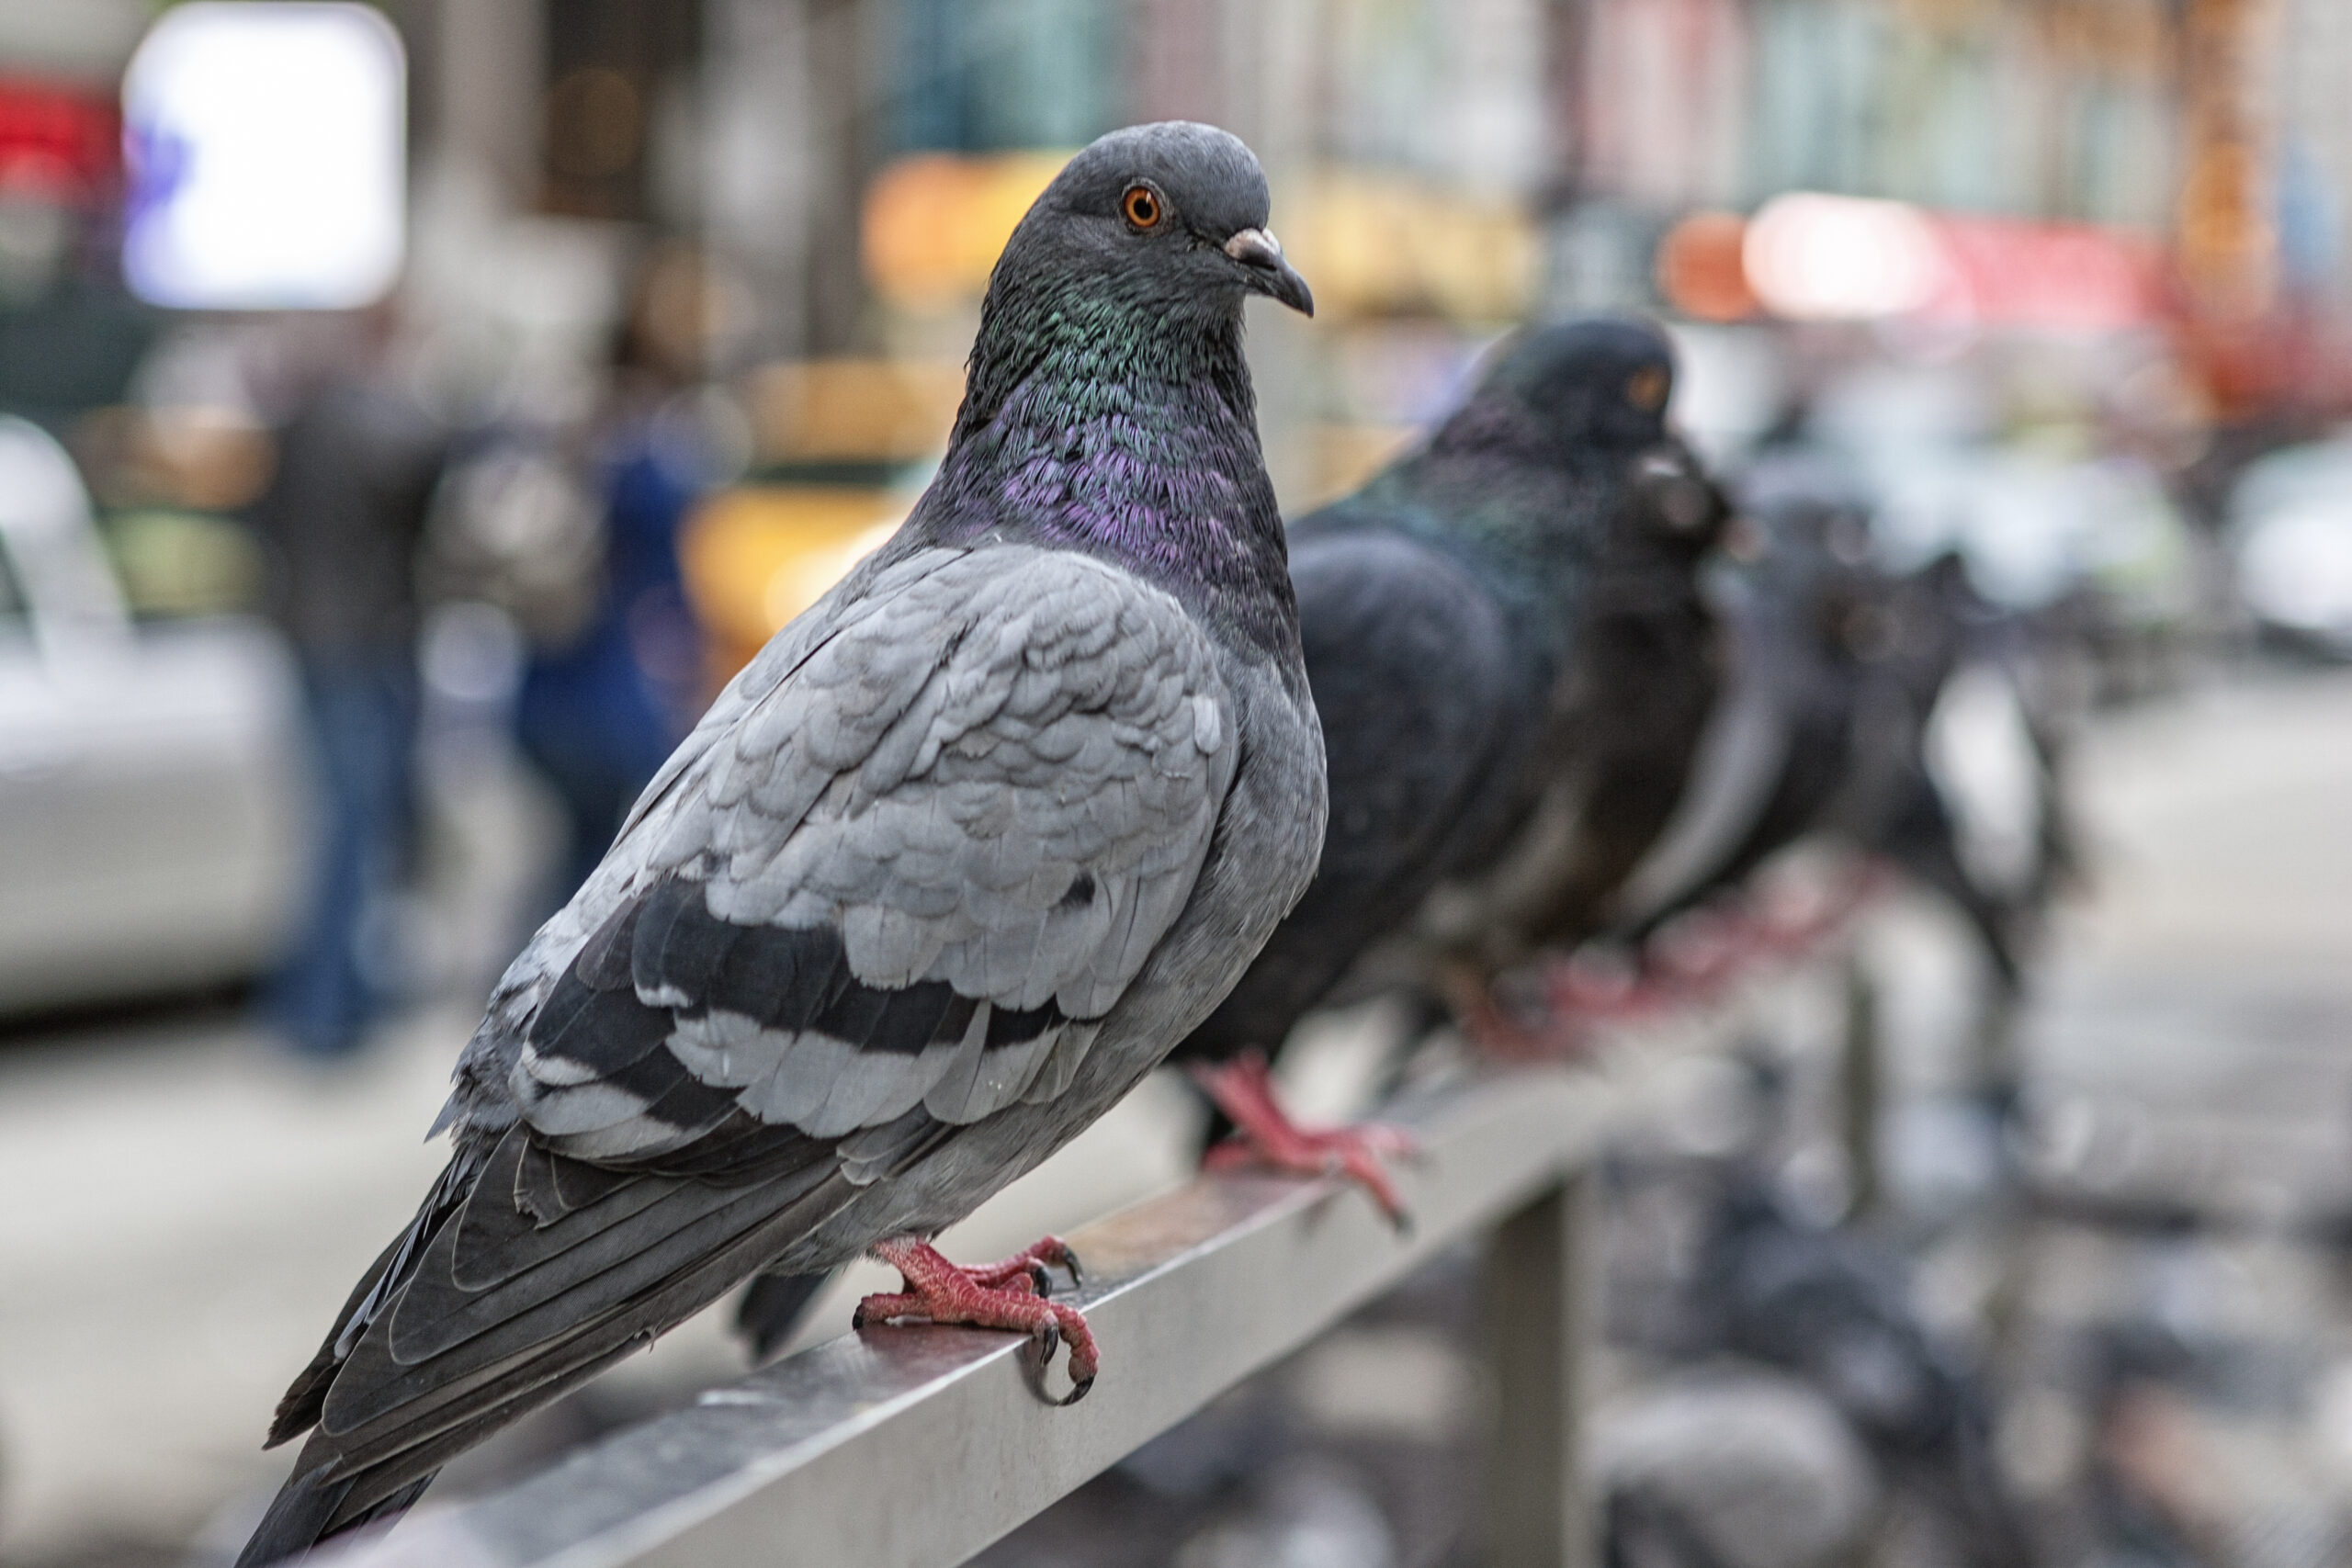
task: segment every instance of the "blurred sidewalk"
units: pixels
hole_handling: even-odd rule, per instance
[[[2023,1031],[2039,1212],[2016,1258],[2004,1457],[2021,1483],[2098,1531],[2100,1474],[2201,1553],[2234,1568],[2332,1568],[2352,1555],[2352,1303],[2344,1263],[2352,1207],[2352,675],[2273,671],[2109,719],[2081,750],[2076,784],[2092,841],[2093,894],[2063,919],[2057,959]]]
[[[0,1061],[0,1552],[38,1562],[69,1548],[180,1539],[228,1495],[285,1461],[256,1450],[276,1390],[307,1357],[352,1281],[407,1215],[443,1157],[423,1143],[464,1026],[447,1017],[410,1025],[340,1071],[307,1073],[264,1036],[228,1023],[189,1032],[153,1027],[13,1050]]]
[[[2352,674],[2273,671],[2115,716],[2092,733],[2075,760],[2076,805],[2087,832],[2091,890],[2061,919],[2054,963],[2025,1030],[2029,1079],[2039,1099],[2046,1179],[2086,1197],[2117,1203],[2169,1201],[2234,1218],[2306,1224],[2352,1215]]]

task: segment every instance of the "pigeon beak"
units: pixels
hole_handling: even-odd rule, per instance
[[[1269,230],[1251,228],[1236,231],[1223,245],[1224,253],[1245,268],[1250,288],[1311,318],[1315,312],[1313,298],[1307,284],[1285,260],[1279,242]]]

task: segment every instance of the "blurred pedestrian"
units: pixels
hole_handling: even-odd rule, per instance
[[[547,908],[566,900],[601,860],[628,807],[691,726],[702,705],[702,637],[686,601],[678,550],[680,526],[714,478],[712,446],[690,393],[701,377],[707,299],[703,260],[690,249],[664,246],[640,267],[614,349],[609,402],[593,447],[601,505],[603,583],[583,628],[558,644],[536,643],[517,702],[517,733],[522,748],[558,792],[568,818],[563,857]]]
[[[275,477],[250,513],[268,556],[271,611],[294,648],[303,683],[321,810],[308,901],[285,965],[267,988],[266,1010],[300,1052],[321,1058],[343,1055],[360,1045],[384,989],[379,913],[402,854],[410,807],[411,756],[416,716],[414,559],[444,451],[444,431],[424,407],[379,371],[375,362],[384,321],[379,321],[368,354],[314,382],[278,433]]]

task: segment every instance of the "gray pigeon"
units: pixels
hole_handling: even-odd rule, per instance
[[[267,1563],[409,1505],[445,1461],[697,1312],[759,1268],[824,1271],[869,1251],[901,1269],[908,1291],[865,1303],[861,1320],[916,1315],[1067,1338],[1077,1388],[1092,1381],[1095,1349],[1079,1314],[1034,1292],[1030,1272],[1068,1251],[1050,1239],[993,1269],[957,1269],[926,1240],[1048,1156],[1128,1091],[1217,1003],[1310,880],[1324,829],[1324,760],[1241,342],[1243,299],[1255,292],[1311,312],[1311,296],[1266,230],[1268,187],[1249,149],[1219,130],[1179,122],[1115,131],[1074,157],[1016,228],[991,278],[962,405],[937,479],[897,536],[773,641],[725,692],[639,800],[604,863],[511,965],[466,1052],[441,1122],[455,1152],[413,1221],[372,1266],[276,1415],[272,1443],[316,1428],[239,1562]]]

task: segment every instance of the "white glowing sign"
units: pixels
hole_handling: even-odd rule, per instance
[[[1810,193],[1791,193],[1769,201],[1748,224],[1743,245],[1743,265],[1751,289],[1769,310],[1800,320],[1868,319],[1917,311],[1934,302],[1946,285],[1946,271],[1934,231],[1922,213],[1899,203]]]
[[[161,306],[198,309],[349,309],[372,303],[390,288],[402,261],[404,197],[404,60],[398,38],[382,16],[360,5],[204,0],[169,9],[153,25],[128,68],[122,91],[130,197],[124,243],[125,277],[139,297]]]

